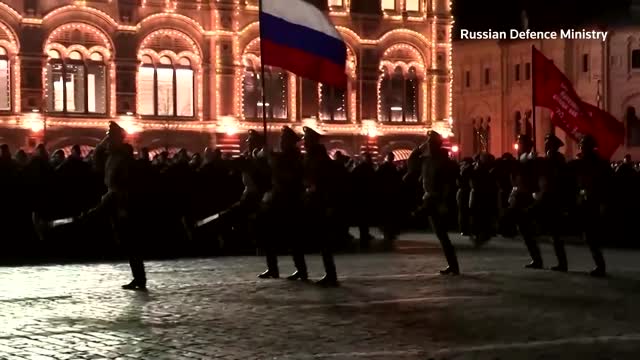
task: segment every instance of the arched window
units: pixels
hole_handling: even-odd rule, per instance
[[[412,66],[406,73],[401,66],[397,66],[390,74],[387,69],[383,69],[383,73],[380,82],[380,91],[381,121],[386,122],[417,122],[419,118],[419,93],[420,81],[417,75],[416,69]]]
[[[288,114],[288,109],[287,105],[288,97],[288,74],[281,69],[267,66],[265,72],[266,103],[263,105],[262,96],[262,83],[261,74],[257,61],[246,60],[243,81],[243,113],[246,120],[262,120],[263,114],[263,107],[266,107],[267,119],[287,120]]]
[[[87,56],[76,50],[69,52],[65,58],[58,50],[49,50],[48,55],[49,59],[46,67],[47,73],[46,83],[47,111],[52,112],[87,114],[105,114],[107,109],[107,68],[102,54],[94,53]]]
[[[320,84],[320,119],[324,121],[347,121],[347,95],[346,90]]]
[[[156,62],[149,55],[142,55],[138,76],[138,94],[139,98],[138,113],[144,116],[161,116],[194,117],[194,92],[195,80],[193,67],[190,59],[183,57],[176,60],[168,56],[161,56]]]
[[[11,111],[11,68],[7,50],[0,46],[0,111]]]

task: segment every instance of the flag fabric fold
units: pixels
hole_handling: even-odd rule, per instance
[[[597,142],[599,154],[609,160],[624,141],[624,125],[609,113],[595,106],[582,101],[574,89],[572,84],[562,71],[556,67],[556,65],[533,46],[532,51],[533,83],[533,105],[549,109],[552,113],[551,119],[554,125],[562,129],[574,140],[578,140],[585,135],[592,135]]]
[[[346,65],[347,53],[346,44],[335,27],[323,12],[314,6],[301,0],[262,0],[260,12],[261,58],[264,65],[276,66],[294,73],[300,76],[331,86],[344,89],[347,85]]]

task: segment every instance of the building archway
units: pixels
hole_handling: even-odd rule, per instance
[[[398,43],[386,49],[381,59],[379,67],[380,72],[378,80],[378,121],[389,123],[414,123],[427,121],[427,101],[428,91],[426,77],[426,61],[418,49],[408,43]]]
[[[202,120],[203,112],[202,53],[196,42],[186,34],[180,31],[168,29],[162,29],[151,32],[139,44],[137,56],[140,63],[136,76],[137,99],[136,104],[137,113],[144,117],[160,118],[165,117],[191,119],[197,118]]]
[[[45,104],[45,111],[49,113],[87,116],[104,115],[115,116],[115,70],[113,46],[110,39],[103,31],[92,25],[76,22],[72,22],[59,26],[48,35],[44,49],[47,59],[47,63],[43,70],[43,80]]]

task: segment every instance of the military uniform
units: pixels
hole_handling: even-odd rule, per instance
[[[336,177],[332,177],[333,164],[324,146],[320,142],[320,134],[308,127],[304,127],[304,144],[306,152],[304,159],[304,181],[306,190],[304,195],[305,221],[308,233],[317,239],[321,247],[321,253],[326,275],[318,284],[324,286],[337,286],[338,284],[336,268],[333,253],[335,230],[335,224],[332,219],[333,209],[338,202],[335,197],[336,193],[334,181]]]
[[[512,177],[513,187],[509,200],[510,212],[513,217],[522,236],[532,260],[532,261],[524,267],[535,269],[543,269],[543,262],[540,250],[535,238],[533,224],[530,211],[534,203],[534,195],[537,191],[538,186],[537,181],[537,157],[532,151],[533,143],[529,137],[521,134],[518,139],[520,153],[518,159],[519,160],[513,171]]]
[[[609,200],[609,193],[611,189],[612,170],[608,162],[600,157],[595,151],[596,143],[592,136],[585,136],[581,141],[580,145],[582,150],[581,156],[570,163],[570,168],[576,178],[578,193],[577,201],[583,227],[582,231],[589,247],[596,266],[591,275],[597,277],[606,276],[606,266],[604,257],[600,248],[600,239],[603,235],[603,210]]]
[[[432,228],[441,243],[448,265],[447,269],[440,271],[444,275],[451,274],[455,275],[459,274],[459,265],[455,250],[448,235],[448,203],[456,182],[457,175],[459,170],[455,162],[449,158],[448,153],[442,147],[442,138],[436,131],[430,131],[426,144],[413,151],[409,159],[408,179],[416,178],[416,174],[420,173],[424,192],[422,210],[426,212],[429,217]]]
[[[566,159],[558,150],[565,144],[553,134],[548,134],[545,138],[545,144],[546,156],[538,161],[537,173],[538,177],[538,191],[534,196],[535,200],[534,209],[535,216],[539,219],[551,236],[553,241],[554,248],[558,262],[557,266],[551,268],[555,271],[567,271],[567,258],[563,241],[561,237],[562,220],[564,219],[564,214],[568,207],[567,195],[568,190],[567,176],[568,176]]]
[[[132,146],[124,143],[125,132],[117,124],[112,122],[107,137],[100,145],[99,153],[104,157],[104,164],[105,184],[108,190],[101,200],[100,204],[83,215],[83,219],[106,215],[110,218],[116,238],[126,248],[133,277],[133,281],[122,288],[130,290],[146,290],[146,274],[143,259],[143,247],[142,240],[145,236],[141,222],[145,213],[141,184],[137,183],[136,169]]]
[[[304,255],[303,246],[296,237],[299,236],[300,213],[302,209],[302,198],[304,193],[302,155],[296,145],[301,139],[291,128],[285,126],[282,130],[281,137],[281,152],[269,152],[267,156],[271,170],[272,186],[271,191],[265,193],[262,202],[262,225],[264,230],[263,245],[266,255],[268,269],[259,276],[263,278],[275,278],[279,277],[277,253],[279,246],[278,242],[282,242],[292,250],[294,263],[297,271],[289,277],[290,280],[307,280],[308,276]]]

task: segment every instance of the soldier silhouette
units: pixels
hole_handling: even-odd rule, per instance
[[[561,237],[561,231],[563,216],[568,207],[568,200],[566,195],[569,191],[567,181],[568,170],[566,160],[564,155],[558,151],[564,144],[558,137],[553,134],[547,134],[545,137],[545,157],[540,159],[537,169],[538,181],[538,191],[534,196],[535,201],[534,208],[535,216],[540,219],[551,236],[558,263],[550,269],[557,271],[566,272],[568,266],[564,243]]]
[[[534,231],[530,211],[534,201],[534,195],[537,191],[536,156],[533,150],[533,143],[531,139],[528,135],[518,135],[518,162],[513,169],[512,178],[513,188],[509,200],[510,211],[523,238],[532,260],[529,264],[525,265],[526,268],[535,269],[543,269],[543,262],[540,250],[534,236]]]
[[[304,256],[303,244],[296,238],[300,233],[298,228],[301,220],[300,216],[304,191],[302,155],[296,144],[302,139],[289,127],[285,126],[281,130],[280,145],[281,152],[266,151],[272,175],[272,189],[263,196],[262,224],[267,236],[263,236],[263,245],[265,252],[268,270],[258,276],[262,278],[278,278],[279,274],[277,254],[278,243],[281,242],[292,250],[294,263],[296,267],[296,272],[289,276],[288,280],[308,280],[308,274]]]
[[[316,284],[323,286],[333,287],[339,285],[333,253],[334,241],[334,236],[337,236],[335,226],[336,222],[331,217],[335,213],[334,206],[339,203],[335,197],[336,191],[334,182],[336,177],[332,176],[333,164],[324,145],[320,144],[321,135],[309,127],[304,127],[304,145],[306,153],[304,159],[304,178],[306,191],[304,196],[305,220],[307,234],[314,238],[319,243],[326,275]],[[304,261],[302,257],[299,261]]]
[[[612,169],[608,162],[600,157],[596,151],[596,141],[591,135],[585,135],[580,142],[580,153],[578,158],[570,163],[571,171],[575,174],[578,192],[578,206],[583,226],[582,231],[595,263],[596,267],[589,274],[595,277],[606,277],[606,266],[604,257],[600,248],[600,239],[603,234],[603,211],[610,200]]]
[[[424,193],[423,198],[423,204],[420,210],[425,212],[429,217],[431,226],[442,246],[448,265],[446,269],[439,271],[443,275],[458,275],[460,271],[455,249],[448,235],[448,218],[449,212],[448,203],[454,190],[459,169],[455,162],[450,159],[447,152],[443,147],[443,140],[441,135],[434,131],[430,131],[425,144],[413,151],[408,160],[409,166],[406,180],[414,180],[421,179]]]
[[[132,147],[124,142],[126,135],[125,130],[112,121],[106,137],[95,151],[103,156],[105,167],[105,184],[108,190],[101,200],[100,204],[80,217],[84,220],[99,216],[106,216],[110,218],[116,239],[126,248],[133,277],[131,283],[121,286],[127,290],[146,290],[146,274],[143,259],[143,241],[145,234],[141,223],[145,213],[144,204],[144,199],[141,195],[143,186],[138,181],[138,177],[136,173],[135,161]]]

